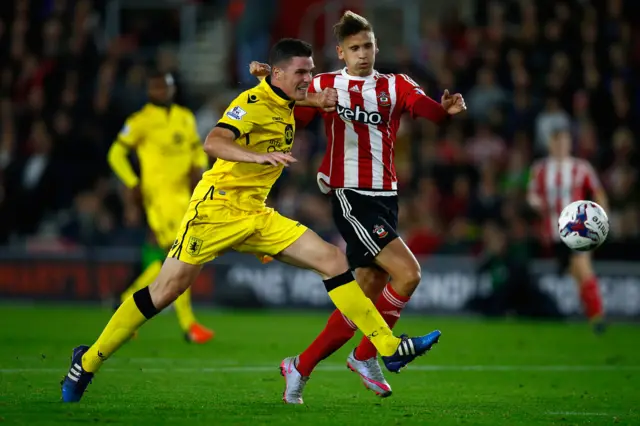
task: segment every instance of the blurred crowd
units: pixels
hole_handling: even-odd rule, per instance
[[[376,67],[382,72],[405,72],[420,83],[430,95],[438,100],[444,88],[464,94],[469,111],[443,127],[406,118],[401,127],[396,148],[401,205],[400,232],[416,254],[478,254],[498,228],[526,255],[546,255],[544,245],[537,241],[536,218],[524,203],[531,161],[545,154],[548,134],[558,123],[572,128],[575,155],[588,160],[595,167],[610,198],[611,241],[623,247],[640,245],[640,194],[637,145],[640,135],[640,86],[637,78],[640,62],[640,16],[636,1],[529,0],[477,1],[472,21],[462,20],[455,7],[441,17],[424,16],[419,44],[398,50],[396,61]],[[180,74],[174,54],[147,48],[154,43],[153,30],[142,25],[116,39],[105,40],[100,28],[104,2],[81,0],[18,0],[0,5],[0,88],[0,243],[49,242],[71,247],[79,245],[136,245],[145,238],[144,215],[122,202],[121,187],[107,168],[106,152],[127,115],[145,102],[145,75],[152,66],[174,73],[180,86]],[[341,243],[331,219],[329,202],[318,190],[314,177],[326,143],[318,121],[297,132],[294,154],[299,160],[276,185],[269,202],[284,214],[300,219],[332,242]],[[220,115],[225,102],[193,104],[203,136]],[[256,47],[229,45],[229,49],[247,49],[258,60],[266,59],[262,37]],[[228,66],[230,75],[238,75],[239,52]],[[317,63],[330,63],[332,58],[317,57]],[[621,249],[611,256],[631,252]],[[247,29],[240,17],[238,27]],[[145,57],[135,54],[144,48]]]

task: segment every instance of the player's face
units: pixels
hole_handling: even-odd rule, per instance
[[[366,76],[372,73],[375,62],[375,57],[378,50],[376,44],[374,33],[370,31],[362,31],[354,35],[346,37],[341,44],[336,47],[339,59],[344,60],[346,64],[349,74],[360,76]]]
[[[169,103],[173,98],[175,91],[175,87],[172,81],[167,78],[154,78],[149,81],[148,86],[148,94],[151,101],[162,104]]]
[[[313,58],[309,57],[294,57],[281,67],[274,67],[272,75],[272,81],[280,88],[284,91],[287,96],[294,100],[299,101],[306,99],[307,91],[312,80],[312,72],[314,68]]]
[[[558,157],[566,157],[570,155],[571,151],[571,137],[570,132],[564,131],[555,135],[552,139],[550,148],[550,152],[553,156]]]

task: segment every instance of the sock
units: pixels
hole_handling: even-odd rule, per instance
[[[175,308],[177,317],[181,328],[184,332],[188,332],[190,328],[196,321],[192,308],[191,301],[191,290],[189,287],[183,294],[178,297],[174,303]]]
[[[132,296],[137,291],[148,286],[156,279],[160,272],[162,267],[162,261],[156,260],[149,264],[139,277],[135,280],[133,284],[122,293],[121,298],[121,302],[123,302]]]
[[[350,270],[342,274],[324,281],[329,296],[337,308],[360,329],[373,344],[382,356],[390,356],[394,354],[402,340],[394,336],[391,330],[375,307],[371,300],[367,298],[363,291],[354,279]]]
[[[583,282],[580,288],[580,297],[587,317],[589,320],[599,317],[603,315],[603,305],[598,285],[597,277],[593,276]]]
[[[327,324],[323,330],[316,338],[307,349],[299,355],[298,362],[296,367],[303,376],[310,376],[312,371],[318,363],[332,354],[340,348],[354,336],[357,326],[349,320],[338,310],[334,310],[328,320]]]
[[[114,314],[98,339],[82,357],[82,366],[84,370],[93,373],[97,372],[104,361],[115,352],[131,337],[133,333],[149,319],[158,313],[152,301],[148,286],[136,292],[131,298],[125,300]]]
[[[401,311],[406,305],[410,298],[406,296],[401,296],[394,291],[390,284],[387,284],[378,298],[375,306],[391,329],[395,326],[396,322],[399,320]],[[366,360],[374,357],[377,355],[377,351],[374,345],[367,339],[363,338],[360,343],[355,352],[355,358],[358,360]]]

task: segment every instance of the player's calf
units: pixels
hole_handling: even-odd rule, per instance
[[[152,302],[154,307],[159,311],[161,311],[172,303],[191,286],[197,277],[201,270],[201,266],[187,264],[174,258],[167,258],[158,277],[149,287]]]
[[[600,292],[598,280],[593,270],[590,257],[588,253],[581,253],[577,254],[573,254],[570,260],[570,271],[575,280],[578,287],[580,298],[587,318],[591,321],[594,326],[594,331],[598,334],[604,331],[605,327],[603,322],[604,312],[603,302]]]
[[[385,246],[379,254],[375,257],[376,264],[389,273],[392,280],[393,289],[401,296],[406,297],[410,297],[420,283],[421,279],[421,267],[414,255],[408,248],[401,238],[396,238]]]

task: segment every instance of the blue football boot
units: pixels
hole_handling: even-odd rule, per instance
[[[84,354],[89,348],[87,345],[74,348],[70,368],[67,375],[66,375],[61,383],[62,399],[63,402],[79,402],[83,395],[87,387],[92,381],[94,374],[86,371],[82,368],[82,358]]]
[[[434,344],[438,343],[441,333],[438,329],[424,336],[410,338],[406,335],[400,336],[402,340],[394,354],[386,357],[384,356],[381,357],[387,369],[392,372],[397,373],[408,364],[431,349]]]

